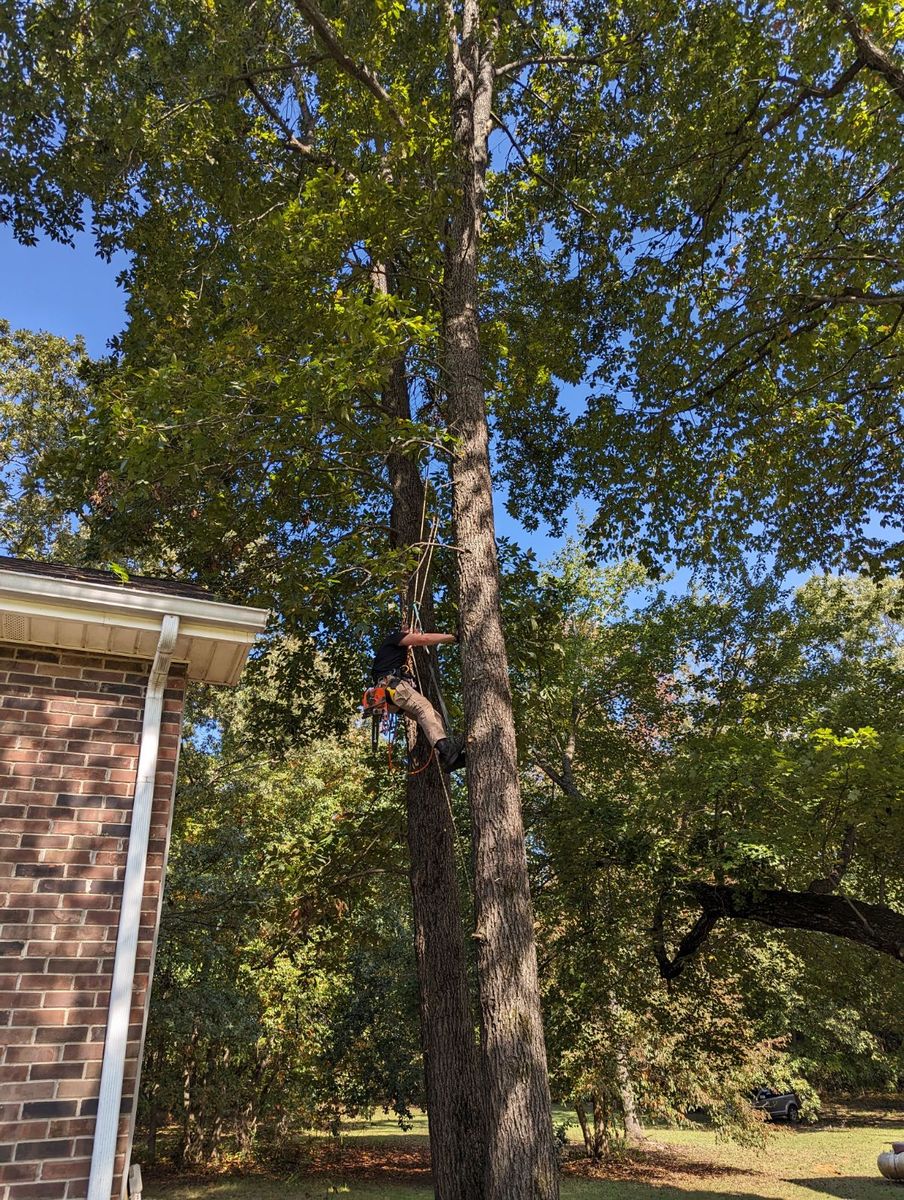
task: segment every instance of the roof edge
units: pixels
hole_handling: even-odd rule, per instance
[[[253,635],[264,631],[269,617],[269,610],[171,593],[131,590],[119,584],[78,581],[6,569],[0,572],[0,603],[4,598],[39,599],[55,607],[74,608],[120,614],[177,615],[201,626],[235,626]]]
[[[217,684],[236,684],[254,639],[265,630],[269,616],[268,610],[178,594],[131,590],[118,584],[68,579],[5,569],[0,572],[0,638],[13,643],[75,649],[145,659],[152,658],[160,628],[166,615],[179,617],[180,629],[174,660],[188,663],[189,678]]]

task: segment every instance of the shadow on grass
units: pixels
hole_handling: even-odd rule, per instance
[[[341,1169],[331,1172],[324,1166],[323,1172],[311,1175],[306,1170],[290,1175],[149,1182],[146,1192],[149,1200],[331,1200],[334,1194],[352,1200],[433,1200],[434,1194],[429,1179],[378,1176],[362,1177]],[[562,1179],[561,1200],[716,1200],[720,1195],[735,1200],[763,1200],[764,1192],[751,1180],[750,1191],[736,1190],[728,1172],[723,1171],[721,1179],[708,1179],[709,1187],[686,1174],[679,1179],[627,1179],[613,1175],[591,1178],[566,1174]],[[806,1188],[818,1195],[846,1200],[879,1200],[882,1195],[897,1200],[891,1185],[878,1178],[852,1176],[827,1178],[771,1180],[772,1185],[781,1183]],[[735,1170],[733,1175],[751,1174]]]
[[[565,1178],[562,1182],[561,1195],[563,1200],[714,1200],[721,1195],[730,1196],[732,1200],[763,1200],[763,1192],[742,1192],[733,1190],[695,1190],[692,1186],[684,1187],[674,1184],[658,1184],[635,1182],[627,1182],[617,1179],[581,1180]]]
[[[392,1146],[389,1154],[385,1143],[378,1147],[347,1145],[340,1147],[330,1145],[313,1147],[310,1160],[302,1170],[307,1178],[340,1176],[349,1180],[378,1183],[405,1183],[422,1185],[431,1183],[430,1153],[428,1147]]]
[[[904,1197],[904,1192],[899,1184],[896,1191],[894,1183],[883,1178],[877,1172],[876,1176],[838,1176],[826,1178],[795,1178],[786,1181],[824,1195],[838,1197],[842,1200],[865,1200],[884,1196],[892,1200],[897,1200],[897,1197]]]
[[[818,1124],[814,1128],[870,1128],[898,1130],[904,1130],[904,1101],[897,1097],[882,1097],[878,1099],[851,1100],[842,1102],[829,1102],[823,1106]]]
[[[727,1165],[716,1161],[695,1158],[686,1153],[658,1144],[641,1151],[634,1151],[622,1158],[607,1161],[596,1165],[586,1158],[573,1158],[563,1166],[564,1177],[613,1182],[652,1185],[657,1187],[674,1182],[677,1176],[681,1182],[726,1177],[749,1178],[762,1178],[757,1170]]]
[[[303,1174],[272,1178],[233,1178],[164,1184],[151,1182],[146,1187],[147,1200],[333,1200],[334,1195],[349,1200],[434,1200],[433,1187],[428,1183],[358,1180],[343,1173],[314,1177]],[[616,1179],[583,1179],[564,1176],[561,1187],[561,1200],[717,1200],[721,1195],[736,1200],[763,1200],[763,1191],[736,1191],[732,1188],[705,1190],[677,1184],[657,1184]],[[850,1200],[872,1200],[873,1191],[855,1189],[848,1192],[826,1192]],[[822,1182],[814,1180],[813,1184],[817,1191]]]

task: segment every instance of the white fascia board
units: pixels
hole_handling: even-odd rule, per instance
[[[268,618],[268,610],[243,606],[171,593],[145,591],[126,583],[113,585],[77,581],[5,570],[0,572],[0,599],[19,597],[36,600],[42,599],[57,607],[71,607],[113,615],[140,614],[155,617],[157,628],[163,615],[178,615],[204,626],[221,626],[231,629],[246,628],[252,636],[262,631]]]
[[[265,629],[269,613],[265,610],[169,593],[154,593],[124,584],[108,585],[0,570],[0,612],[56,622],[70,635],[59,643],[29,638],[30,644],[71,644],[75,627],[133,631],[136,635],[133,653],[139,657],[152,657],[138,641],[147,642],[150,634],[155,644],[164,615],[178,616],[181,625],[175,659],[189,663],[189,677],[230,684],[236,683],[248,650],[257,635]],[[217,648],[236,651],[228,655],[229,669],[209,675],[204,664],[224,663],[224,655],[211,652]]]

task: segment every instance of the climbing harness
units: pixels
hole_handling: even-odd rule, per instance
[[[371,748],[373,753],[378,753],[381,739],[385,738],[388,748],[388,766],[391,771],[395,769],[394,748],[402,731],[404,723],[399,720],[398,712],[390,712],[389,705],[393,700],[394,688],[388,686],[376,685],[365,690],[362,699],[362,714],[371,716]],[[431,748],[430,754],[425,762],[416,768],[407,772],[410,777],[416,776],[426,769],[435,757],[435,748]]]

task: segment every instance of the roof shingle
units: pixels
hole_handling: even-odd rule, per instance
[[[197,585],[169,579],[161,579],[130,575],[128,581],[122,580],[113,572],[71,566],[64,564],[41,562],[29,559],[6,556],[0,556],[0,570],[17,572],[40,576],[53,577],[78,582],[117,585],[123,588],[152,593],[167,594],[212,601],[218,599],[208,591]]]

